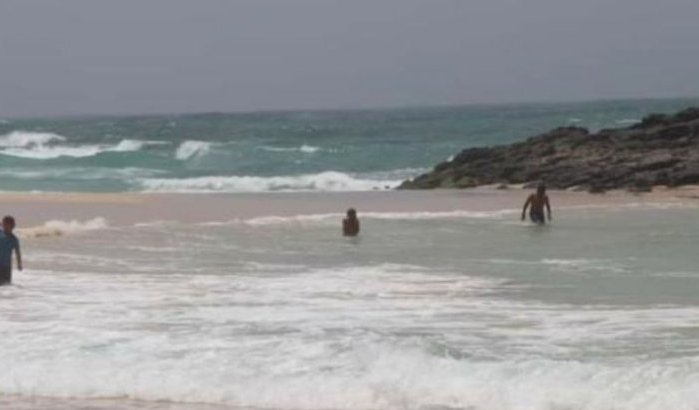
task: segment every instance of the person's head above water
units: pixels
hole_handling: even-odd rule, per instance
[[[346,217],[343,221],[343,232],[344,236],[349,236],[353,237],[358,235],[360,229],[359,225],[360,223],[357,217],[356,211],[353,207],[347,210]]]
[[[545,194],[546,192],[546,187],[544,183],[542,182],[537,185],[537,194],[540,195],[540,196]]]
[[[10,216],[5,216],[2,220],[2,225],[5,232],[11,233],[15,227],[16,223],[14,217]]]

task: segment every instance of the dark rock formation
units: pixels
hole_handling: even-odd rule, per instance
[[[466,149],[449,161],[437,165],[434,170],[402,184],[398,189],[465,188],[494,184],[528,184],[544,181],[550,188],[559,189],[577,188],[595,192],[623,188],[638,192],[645,192],[655,185],[676,186],[690,184],[699,184],[699,108],[691,108],[672,115],[653,114],[647,117],[637,124],[628,128],[602,130],[593,134],[584,128],[568,127],[558,128],[513,145]]]

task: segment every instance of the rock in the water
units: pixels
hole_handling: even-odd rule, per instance
[[[601,193],[607,190],[623,188],[636,192],[646,192],[656,185],[676,186],[699,183],[699,107],[686,109],[674,115],[654,114],[646,117],[639,123],[628,128],[602,131],[591,133],[584,128],[572,127],[562,127],[511,145],[466,149],[449,161],[437,165],[434,170],[402,184],[399,189],[467,188],[483,185],[523,184],[532,187],[541,180],[554,189],[576,188]]]

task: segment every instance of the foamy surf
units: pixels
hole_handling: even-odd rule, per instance
[[[698,277],[693,250],[699,230],[692,210],[635,208],[619,212],[609,209],[563,211],[552,229],[509,225],[502,220],[519,216],[514,208],[466,218],[463,213],[367,213],[363,236],[353,241],[340,237],[338,213],[321,213],[206,226],[178,222],[142,224],[103,231],[104,223],[87,232],[84,220],[63,240],[30,239],[25,245],[26,271],[16,273],[16,286],[0,288],[0,313],[3,329],[0,347],[0,396],[119,400],[124,409],[142,409],[164,400],[186,408],[187,403],[206,403],[224,408],[327,409],[451,409],[456,408],[516,410],[658,410],[667,408],[694,410],[699,379],[696,284]],[[250,223],[270,224],[264,229],[251,228]],[[287,205],[285,196],[273,198]]]
[[[288,147],[268,146],[264,146],[259,148],[265,151],[276,152],[282,152],[280,153],[289,152],[297,152],[307,154],[311,154],[316,153],[322,150],[322,148],[315,146],[304,144],[298,147]]]
[[[109,226],[108,221],[104,218],[99,217],[83,221],[75,220],[64,221],[62,220],[51,220],[46,222],[40,226],[18,229],[19,236],[23,238],[40,238],[57,237],[90,231],[105,229]]]
[[[459,210],[439,212],[422,211],[418,212],[361,212],[359,215],[361,219],[404,221],[463,219],[492,219],[496,220],[501,219],[507,216],[516,214],[517,210],[473,211]],[[326,213],[322,214],[304,214],[289,216],[264,216],[241,220],[235,220],[230,223],[242,223],[253,226],[259,226],[285,224],[326,224],[331,223],[335,224],[346,215],[342,213]]]
[[[62,142],[66,140],[66,137],[53,133],[45,133],[21,131],[14,131],[8,134],[0,136],[0,147],[5,148],[22,148],[30,146],[39,146],[54,142]]]
[[[5,395],[103,399],[124,398],[147,402],[204,403],[241,408],[307,409],[428,409],[458,408],[520,410],[578,409],[583,410],[660,410],[668,407],[691,410],[699,404],[695,392],[699,385],[699,360],[669,357],[640,362],[633,352],[607,363],[583,359],[586,345],[620,349],[639,334],[654,334],[691,324],[696,308],[632,309],[626,311],[593,307],[580,311],[573,306],[502,299],[517,289],[505,280],[470,276],[412,265],[388,264],[321,269],[287,265],[248,264],[242,277],[209,274],[156,276],[156,272],[112,276],[41,271],[30,274],[23,285],[33,293],[47,289],[40,302],[32,302],[17,289],[1,289],[0,309],[12,314],[0,346],[13,344],[14,350],[0,349],[0,359],[12,371],[0,372],[0,392]],[[43,328],[42,337],[21,342],[12,338],[17,326]],[[137,262],[167,269],[162,260]],[[562,360],[573,352],[580,352],[581,358]],[[45,328],[47,319],[63,325]],[[123,403],[136,409],[149,404]],[[96,266],[91,258],[81,263]]]
[[[148,141],[125,139],[113,145],[107,144],[93,144],[73,145],[66,137],[51,133],[37,133],[16,131],[0,137],[0,154],[8,156],[32,160],[47,160],[65,157],[80,158],[92,157],[102,153],[113,152],[129,152],[138,151],[149,145],[160,145],[165,143],[161,141]]]
[[[398,185],[402,181],[392,180],[378,180],[368,179],[344,173],[327,171],[317,174],[311,174],[292,176],[259,177],[251,176],[216,176],[180,179],[171,179],[161,178],[145,179],[138,181],[144,191],[149,192],[174,192],[191,193],[214,192],[242,193],[247,192],[280,192],[303,191],[364,191],[390,189]]]
[[[357,378],[351,370],[344,374],[338,371],[315,369],[316,373],[301,371],[297,377],[269,376],[245,376],[243,372],[223,372],[220,365],[208,358],[198,359],[201,365],[209,365],[211,369],[191,371],[185,376],[188,367],[174,360],[154,368],[128,362],[131,367],[109,372],[106,363],[79,362],[82,368],[66,369],[66,359],[59,359],[46,369],[52,371],[54,378],[47,378],[37,369],[26,369],[0,376],[0,385],[11,385],[10,394],[39,394],[66,398],[70,397],[105,398],[121,397],[146,401],[166,401],[178,403],[204,403],[228,405],[232,408],[321,409],[464,409],[544,410],[559,409],[584,410],[664,410],[668,409],[693,410],[698,404],[695,393],[699,383],[696,377],[697,363],[679,364],[671,371],[660,365],[640,365],[627,367],[599,366],[582,363],[565,363],[543,360],[524,361],[517,363],[473,363],[437,357],[421,349],[397,349],[390,345],[368,343],[351,348],[338,359],[339,364],[354,360],[357,364]],[[220,380],[228,380],[230,388],[223,386]],[[280,368],[294,365],[282,361]],[[104,386],[103,380],[111,380],[110,386]]]

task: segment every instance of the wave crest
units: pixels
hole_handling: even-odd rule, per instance
[[[250,192],[279,192],[302,191],[364,191],[395,188],[401,181],[394,180],[382,180],[366,179],[339,172],[330,171],[321,173],[292,176],[260,177],[252,176],[218,176],[176,179],[145,179],[138,182],[145,191],[158,192],[183,192],[187,193],[208,192],[227,192],[231,193]]]
[[[136,151],[140,150],[150,142],[146,141],[142,141],[126,139],[121,141],[115,146],[110,150],[117,152],[125,152]]]
[[[175,155],[176,159],[181,160],[188,160],[196,156],[200,156],[204,155],[210,151],[211,146],[211,142],[192,140],[189,140],[182,142],[176,151]]]
[[[94,144],[80,145],[66,145],[60,143],[68,141],[66,137],[52,133],[39,133],[15,131],[0,137],[0,154],[27,159],[39,160],[54,159],[62,157],[82,158],[94,156],[106,152],[131,152],[140,150],[147,145],[163,143],[158,141],[142,141],[127,139],[122,140],[115,145],[98,145]]]
[[[20,131],[14,131],[7,134],[0,136],[0,147],[5,148],[23,148],[35,146],[42,146],[50,143],[66,141],[66,137],[53,133],[43,133]]]

